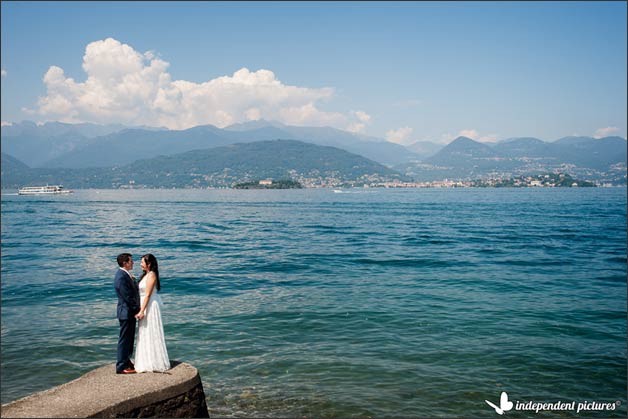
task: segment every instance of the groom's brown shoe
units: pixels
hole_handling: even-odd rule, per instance
[[[115,373],[120,374],[132,374],[136,373],[136,370],[132,368],[127,368],[119,372],[118,371]]]

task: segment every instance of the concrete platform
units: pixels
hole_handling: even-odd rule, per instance
[[[0,416],[4,418],[47,417],[62,417],[66,418],[79,417],[136,417],[140,416],[189,417],[207,417],[207,409],[200,376],[196,368],[188,364],[172,360],[172,368],[164,373],[141,373],[125,375],[115,373],[115,364],[109,364],[91,371],[77,379],[51,389],[37,393],[2,406]],[[196,411],[187,412],[192,406],[200,403],[203,407],[195,406]],[[201,399],[195,401],[190,398]]]

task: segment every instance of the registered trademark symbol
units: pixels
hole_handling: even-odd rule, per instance
[[[619,401],[616,401],[615,405],[616,403],[616,406],[620,406],[621,405],[621,401],[617,400]]]

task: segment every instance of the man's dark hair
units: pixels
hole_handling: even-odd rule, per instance
[[[117,262],[120,267],[124,267],[122,266],[129,261],[132,257],[133,256],[129,253],[123,253],[117,256]]]

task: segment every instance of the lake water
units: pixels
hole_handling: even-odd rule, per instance
[[[63,383],[106,363],[115,363],[118,328],[113,280],[117,254],[128,251],[138,258],[149,251],[160,261],[165,329],[170,357],[198,367],[212,416],[498,416],[484,401],[498,402],[502,390],[514,401],[563,402],[581,401],[620,402],[614,411],[586,412],[586,416],[625,417],[627,388],[626,319],[627,233],[625,188],[568,189],[492,189],[348,190],[340,194],[328,189],[271,191],[221,190],[81,190],[69,196],[41,197],[2,194],[2,284],[1,375],[2,403]],[[584,416],[573,412],[553,412],[540,416]],[[510,417],[531,416],[512,410]]]

